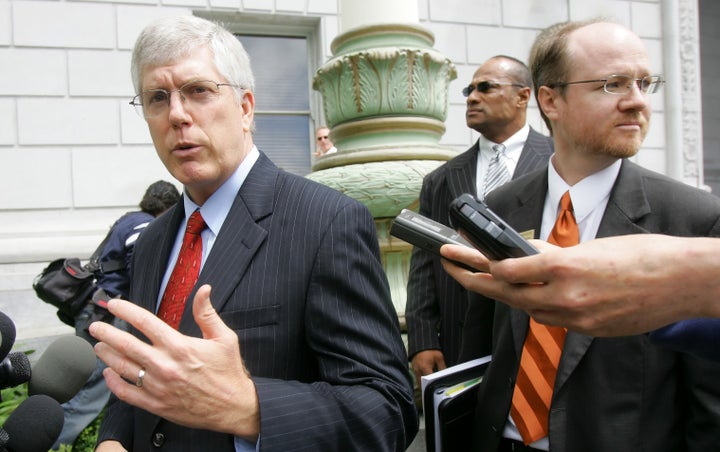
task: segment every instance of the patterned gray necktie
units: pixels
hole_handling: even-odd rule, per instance
[[[484,181],[483,186],[482,198],[484,199],[492,190],[509,181],[511,177],[503,158],[503,154],[505,150],[505,146],[502,144],[497,144],[492,146],[493,150],[495,151],[495,155],[491,158]]]

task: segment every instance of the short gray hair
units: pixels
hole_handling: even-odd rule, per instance
[[[147,68],[171,63],[179,60],[198,47],[208,45],[212,49],[216,66],[221,75],[226,78],[227,82],[254,93],[254,80],[249,57],[243,46],[237,38],[221,25],[195,16],[177,16],[157,20],[146,27],[137,38],[132,55],[131,76],[136,93],[142,92],[142,73]]]

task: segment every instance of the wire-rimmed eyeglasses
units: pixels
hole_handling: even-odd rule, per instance
[[[134,106],[135,110],[141,117],[148,118],[156,117],[166,112],[170,105],[171,93],[178,92],[182,101],[192,106],[203,106],[213,101],[220,96],[220,86],[228,86],[237,87],[236,85],[225,83],[219,83],[212,81],[203,80],[201,81],[193,81],[185,84],[178,89],[170,91],[162,89],[156,89],[144,91],[136,96],[129,103]]]
[[[475,90],[481,93],[486,93],[501,86],[513,86],[522,88],[525,86],[521,84],[512,83],[508,82],[501,82],[488,80],[479,82],[475,85],[471,84],[467,86],[462,89],[462,93],[464,97],[469,97],[471,93]]]
[[[549,85],[552,88],[559,87],[563,87],[568,85],[590,83],[603,83],[603,89],[606,93],[613,94],[628,94],[631,90],[634,83],[642,93],[649,94],[656,93],[662,86],[666,82],[661,75],[649,75],[639,79],[626,75],[611,75],[604,79],[587,80],[568,82],[562,82]]]

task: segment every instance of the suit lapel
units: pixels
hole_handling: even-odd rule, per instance
[[[650,205],[648,200],[645,186],[638,165],[623,159],[616,182],[611,192],[609,200],[598,230],[597,238],[628,234],[649,232],[636,224],[641,218],[651,213]]]
[[[133,277],[133,284],[138,284],[138,289],[133,291],[136,297],[133,301],[151,312],[155,312],[161,284],[164,275],[171,250],[178,230],[184,218],[183,200],[180,200],[171,210],[153,221],[142,234],[143,246],[147,246],[147,251],[136,248],[136,255],[143,254],[139,275]]]
[[[534,175],[514,182],[511,198],[499,205],[492,204],[492,209],[511,226],[519,232],[524,232],[530,230],[534,230],[534,237],[537,238],[540,231],[544,201],[547,191],[547,170],[539,171]],[[523,310],[511,309],[510,314],[514,346],[518,359],[521,355],[524,342],[528,329],[529,316]]]
[[[642,178],[639,171],[639,167],[631,162],[624,160],[612,190],[596,236],[597,238],[647,232],[636,224],[639,219],[650,213],[650,208]],[[593,337],[571,332],[567,333],[566,339],[555,385],[556,392],[563,386],[586,352],[594,339]]]
[[[210,284],[212,288],[211,300],[216,311],[220,312],[239,283],[258,249],[266,239],[268,232],[259,222],[273,213],[275,188],[280,170],[261,152],[260,157],[253,167],[240,189],[226,218],[199,277],[195,290],[203,284]],[[180,327],[181,331],[191,334],[200,332],[194,321],[189,301],[184,312]],[[226,271],[229,267],[233,271]],[[194,296],[194,291],[189,300]]]
[[[472,147],[448,163],[448,173],[447,177],[449,190],[453,199],[465,193],[470,193],[475,196],[477,193],[476,181],[478,152],[479,148],[479,140]]]

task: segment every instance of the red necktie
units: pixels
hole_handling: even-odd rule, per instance
[[[201,232],[206,226],[199,210],[195,210],[188,220],[182,244],[177,261],[169,279],[163,295],[158,313],[158,317],[174,328],[178,328],[184,309],[186,301],[198,279],[202,258],[202,245]]]
[[[529,329],[524,345],[512,402],[511,415],[526,445],[538,440],[548,435],[548,426],[549,412],[557,370],[561,355],[566,333],[565,328],[542,325],[531,319]],[[566,192],[561,199],[560,211],[554,227],[547,241],[563,247],[579,244],[579,233],[573,210],[569,192]]]

